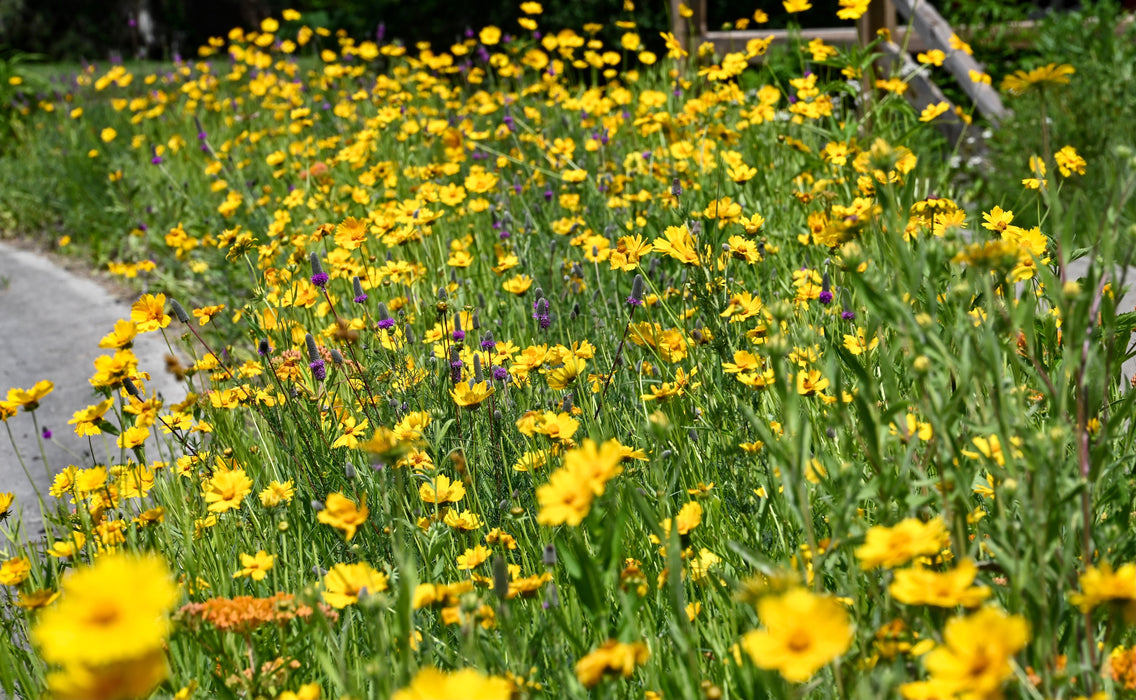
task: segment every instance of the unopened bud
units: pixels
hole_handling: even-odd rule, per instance
[[[177,319],[184,324],[189,324],[190,318],[185,309],[175,298],[170,300],[171,307]]]

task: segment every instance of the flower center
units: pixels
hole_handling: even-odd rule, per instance
[[[795,653],[800,653],[811,647],[811,636],[806,629],[798,629],[793,632],[788,641],[788,648]]]

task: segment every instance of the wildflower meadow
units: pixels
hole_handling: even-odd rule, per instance
[[[44,535],[21,529],[11,494],[0,494],[7,538],[0,562],[0,686],[8,697],[103,698],[1068,698],[1136,698],[1136,394],[1128,371],[1136,312],[1120,306],[1136,236],[1125,209],[1136,183],[1136,154],[1121,148],[1089,162],[1045,118],[1079,76],[1071,62],[988,76],[1012,109],[1042,114],[1036,150],[1022,153],[1015,201],[970,201],[956,185],[954,150],[935,125],[978,118],[943,101],[916,112],[904,97],[909,80],[880,61],[888,35],[851,47],[757,37],[723,55],[666,33],[657,52],[639,35],[630,0],[614,26],[542,27],[540,3],[523,2],[518,27],[485,27],[446,47],[356,39],[291,11],[210,41],[192,58],[152,67],[92,63],[45,87],[12,76],[5,87],[19,108],[10,125],[26,173],[65,172],[51,187],[87,205],[87,218],[53,242],[96,261],[139,291],[129,316],[107,330],[90,377],[90,405],[76,406],[70,426],[90,449],[56,465],[41,501]],[[0,401],[4,426],[31,424],[56,387],[49,375]],[[170,349],[166,366],[142,366],[130,349],[139,334],[160,334]],[[170,371],[185,385],[184,399],[154,395],[151,379]],[[869,2],[842,0],[833,24],[855,21]],[[1107,192],[1077,188],[1093,169],[1113,173]],[[938,77],[945,55],[926,53],[917,64]],[[785,1],[790,27],[808,2]]]

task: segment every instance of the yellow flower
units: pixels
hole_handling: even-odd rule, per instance
[[[1079,175],[1084,175],[1087,163],[1077,152],[1073,147],[1066,145],[1054,154],[1054,158],[1057,164],[1060,174],[1064,177],[1068,177],[1075,173]]]
[[[39,400],[54,390],[54,384],[48,380],[40,380],[31,389],[13,388],[8,390],[6,400],[2,402],[8,410],[13,412],[21,408],[26,411],[35,411],[39,404]]]
[[[806,11],[812,8],[810,1],[808,0],[783,0],[783,5],[786,12],[792,14]]]
[[[904,564],[919,556],[938,555],[946,544],[948,537],[944,521],[938,517],[924,523],[914,518],[907,518],[893,527],[874,526],[867,532],[865,544],[855,549],[855,555],[860,561],[861,567],[866,570],[878,567],[893,568]]]
[[[256,581],[264,580],[274,565],[275,556],[267,554],[264,550],[260,550],[255,555],[241,554],[240,557],[242,569],[233,574],[233,578],[249,577]]]
[[[939,103],[930,104],[922,110],[919,119],[922,122],[930,122],[950,110],[950,105],[944,101],[937,102]]]
[[[491,25],[482,29],[479,34],[479,38],[482,44],[489,46],[495,45],[500,42],[501,34],[500,29]]]
[[[461,481],[451,481],[446,475],[438,475],[433,482],[427,482],[422,484],[419,489],[419,494],[422,501],[426,503],[442,504],[459,502],[465,497],[465,488]]]
[[[1082,593],[1070,595],[1070,601],[1077,606],[1086,613],[1104,602],[1120,602],[1125,608],[1126,617],[1136,621],[1136,563],[1128,563],[1114,571],[1110,564],[1106,563],[1098,567],[1090,565],[1080,577],[1080,586]]]
[[[468,548],[460,555],[456,558],[458,570],[472,570],[486,561],[491,553],[491,550],[482,545],[478,544],[473,548]]]
[[[540,524],[552,526],[562,524],[577,526],[589,512],[593,499],[604,493],[607,482],[621,472],[622,453],[618,441],[610,440],[599,446],[589,438],[580,448],[572,450],[565,454],[562,467],[554,472],[548,482],[537,489],[537,496],[541,509],[537,519]]]
[[[513,694],[513,684],[506,679],[485,675],[474,669],[463,669],[447,673],[431,667],[422,667],[406,687],[398,690],[392,695],[392,700],[509,700]],[[525,3],[532,5],[538,3]]]
[[[129,320],[123,319],[119,319],[115,324],[114,330],[99,340],[99,348],[117,349],[130,346],[137,334],[137,329],[136,324]]]
[[[837,13],[838,18],[844,20],[857,20],[865,13],[871,0],[839,0],[839,9]]]
[[[10,516],[15,497],[13,492],[0,493],[0,522]]]
[[[150,435],[150,430],[144,427],[132,426],[120,434],[116,441],[116,445],[121,448],[128,449],[133,449],[143,444]]]
[[[340,422],[340,427],[344,433],[331,444],[332,448],[345,447],[353,449],[359,444],[359,436],[363,434],[369,426],[369,422],[367,418],[357,421],[355,417],[348,415]]]
[[[27,592],[21,591],[16,603],[16,605],[26,610],[36,610],[47,606],[54,602],[59,598],[59,593],[50,589],[38,589],[38,590]]]
[[[488,381],[483,381],[479,383],[461,382],[456,385],[455,389],[451,390],[450,394],[456,405],[463,407],[476,407],[487,398],[494,393],[495,389],[489,385]]]
[[[954,618],[947,622],[943,635],[943,642],[925,655],[923,664],[931,675],[929,680],[906,684],[900,688],[903,696],[912,699],[951,698],[956,697],[989,698],[1001,697],[1001,684],[1013,675],[1011,657],[1024,647],[1029,638],[1028,626],[1023,618],[991,607],[986,607],[969,616]]]
[[[167,615],[180,595],[163,560],[150,556],[107,555],[98,559],[92,566],[81,568],[62,580],[60,603],[43,610],[31,636],[48,664],[63,664],[68,671],[97,673],[99,668],[108,664],[144,659],[153,652],[160,652],[171,627]]]
[[[337,609],[342,609],[357,602],[362,597],[387,590],[389,580],[387,575],[376,570],[364,562],[350,564],[336,564],[324,577],[322,598],[329,605]]]
[[[503,283],[503,289],[508,292],[518,295],[522,295],[533,285],[533,280],[529,275],[521,274],[513,277]]]
[[[649,649],[644,642],[623,643],[610,638],[602,646],[579,659],[575,666],[576,678],[586,687],[594,687],[606,674],[621,675],[626,678],[630,677],[638,666],[645,664],[649,656]]]
[[[31,569],[30,562],[26,559],[22,557],[16,557],[7,560],[0,564],[0,585],[17,586],[27,579]]]
[[[1020,95],[1036,87],[1055,86],[1064,85],[1070,82],[1069,77],[1076,71],[1071,65],[1051,63],[1027,72],[1022,70],[1018,70],[1004,78],[1000,87],[1014,95]]]
[[[282,483],[278,481],[273,481],[264,489],[258,495],[262,505],[267,508],[272,508],[282,504],[288,504],[295,494],[293,481],[289,480]]]
[[[804,682],[813,676],[820,668],[836,659],[846,652],[852,640],[852,629],[847,611],[842,605],[831,597],[817,595],[803,588],[794,588],[780,595],[763,597],[758,604],[758,612],[763,628],[746,633],[740,644],[758,667],[770,670],[776,670],[789,681]]]
[[[693,239],[688,228],[684,225],[679,227],[673,226],[667,227],[664,231],[664,236],[654,240],[654,248],[656,252],[664,253],[686,264],[699,265],[700,261]]]
[[[361,505],[357,507],[353,501],[338,493],[331,493],[327,498],[324,508],[317,515],[317,520],[321,523],[329,525],[344,532],[346,541],[350,541],[356,532],[357,528],[365,522],[369,515],[369,510],[366,504],[366,494],[362,497]]]
[[[796,386],[798,394],[805,396],[810,396],[824,391],[829,385],[829,380],[823,377],[822,373],[818,370],[805,370],[803,369],[796,374]]]
[[[920,566],[896,571],[894,580],[889,587],[889,591],[896,600],[907,605],[924,605],[953,608],[957,606],[976,607],[992,593],[987,586],[972,586],[977,572],[977,567],[973,560],[965,559],[959,563],[955,569],[941,573],[928,570]]]
[[[204,495],[209,512],[220,513],[240,507],[243,500],[251,491],[252,482],[241,468],[229,471],[218,471],[204,485]]]
[[[103,417],[113,404],[114,398],[109,398],[102,402],[88,407],[74,413],[72,419],[67,423],[75,425],[75,432],[79,437],[99,435],[103,432],[100,427]]]
[[[114,140],[117,136],[117,132],[113,128],[107,127],[102,129],[100,133],[100,137],[102,141],[108,143]]]
[[[942,51],[937,49],[933,49],[926,52],[917,54],[916,58],[919,63],[932,65],[935,66],[942,66],[945,59],[946,59],[946,54]]]
[[[166,298],[164,294],[153,295],[145,294],[131,306],[131,319],[135,324],[139,333],[149,332],[165,328],[171,323],[171,317],[164,313]]]

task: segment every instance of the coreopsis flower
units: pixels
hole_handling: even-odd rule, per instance
[[[167,676],[164,646],[170,627],[168,613],[180,595],[163,560],[150,556],[109,555],[99,558],[92,566],[81,568],[62,580],[60,602],[41,610],[31,636],[46,662],[63,668],[49,674],[48,684],[53,696],[63,698],[118,698],[143,697]]]
[[[364,562],[349,564],[337,564],[324,576],[322,598],[329,605],[338,610],[358,602],[360,598],[387,590],[389,582],[388,576]]]
[[[603,494],[608,481],[621,472],[622,454],[616,442],[610,440],[600,445],[588,438],[579,448],[571,450],[565,454],[562,467],[551,474],[549,482],[537,488],[537,498],[541,508],[538,518],[540,524],[552,526],[562,524],[577,526],[589,512],[594,498]]]
[[[919,119],[922,122],[929,122],[933,121],[940,116],[950,110],[950,104],[944,101],[937,102],[939,103],[930,104],[922,110]]]
[[[75,425],[75,432],[79,437],[99,435],[103,432],[100,425],[103,421],[103,417],[114,403],[114,398],[109,398],[104,401],[81,410],[74,413],[68,424]]]
[[[923,657],[924,666],[930,674],[929,680],[905,684],[901,689],[902,696],[913,700],[961,697],[984,698],[1001,697],[1001,685],[1014,674],[1010,659],[1027,644],[1029,637],[1028,625],[1022,616],[1011,615],[992,607],[986,607],[966,617],[956,617],[947,622],[943,635],[943,643],[937,646]]]
[[[58,591],[47,589],[39,589],[34,591],[21,591],[16,601],[17,606],[26,610],[37,610],[45,607],[56,601],[59,597]]]
[[[626,678],[630,677],[638,666],[644,665],[649,657],[649,649],[644,642],[623,643],[610,638],[601,646],[578,660],[575,666],[576,678],[586,687],[590,688],[598,684],[605,675],[620,675]]]
[[[10,492],[0,493],[0,521],[2,521],[8,517],[11,513],[15,498],[14,493]]]
[[[813,369],[809,370],[801,369],[796,376],[796,388],[799,395],[806,396],[810,396],[824,391],[829,385],[829,380],[823,376],[820,370]]]
[[[1118,603],[1124,610],[1124,615],[1131,622],[1136,622],[1136,563],[1125,564],[1114,570],[1110,564],[1105,563],[1100,566],[1090,566],[1080,577],[1081,592],[1070,596],[1071,602],[1083,611],[1087,612],[1104,603]]]
[[[150,435],[150,429],[138,426],[132,426],[120,434],[116,441],[117,446],[124,449],[132,449],[142,445]]]
[[[458,570],[472,570],[486,561],[493,551],[479,544],[472,548],[468,548],[460,555],[458,555],[456,560]]]
[[[779,595],[764,596],[758,603],[758,613],[763,627],[745,634],[740,645],[758,667],[777,671],[786,679],[793,682],[805,682],[822,667],[838,658],[848,650],[852,639],[852,628],[846,608],[833,598],[815,594],[799,586]]]
[[[493,676],[487,676],[474,669],[470,668],[449,672],[439,670],[432,667],[422,667],[406,687],[395,691],[391,700],[508,700],[513,696],[514,685],[506,679]]]
[[[268,554],[265,551],[261,550],[254,555],[240,554],[241,569],[233,574],[233,578],[247,577],[251,578],[255,581],[260,581],[265,579],[268,573],[274,566],[275,556]]]
[[[17,586],[27,579],[30,573],[31,568],[30,563],[26,558],[20,557],[15,557],[6,560],[0,563],[0,585],[11,586]]]
[[[489,385],[489,381],[483,381],[477,383],[459,382],[450,393],[451,397],[459,407],[476,407],[479,405],[495,392],[495,388]]]
[[[258,495],[259,499],[264,507],[269,508],[273,508],[279,505],[289,503],[295,495],[294,487],[292,479],[282,483],[278,481],[273,481],[264,489]]]
[[[2,402],[11,412],[20,409],[27,411],[33,411],[38,408],[39,400],[54,390],[54,384],[48,380],[40,380],[31,389],[13,388],[8,390],[6,400]]]
[[[217,471],[204,485],[204,495],[209,512],[220,513],[240,507],[243,500],[252,490],[252,480],[248,478],[243,469],[235,469],[226,471]]]
[[[654,242],[654,250],[676,259],[685,264],[700,265],[700,261],[694,240],[688,228],[684,226],[670,226],[665,229],[663,237],[656,238]]]
[[[858,20],[867,10],[870,0],[839,0],[839,9],[837,13],[838,18],[844,20]]]
[[[367,220],[354,217],[348,217],[336,226],[335,239],[336,245],[347,250],[353,250],[360,247],[366,240],[368,232],[369,224]]]
[[[137,325],[131,320],[121,319],[115,322],[114,330],[99,340],[99,348],[116,349],[130,347],[138,332]]]
[[[809,10],[812,6],[809,0],[783,0],[782,3],[786,12],[792,14],[803,12]]]
[[[223,303],[218,305],[212,305],[199,308],[195,308],[192,312],[193,316],[197,318],[200,326],[206,325],[226,307]]]
[[[973,585],[978,569],[973,560],[965,559],[953,569],[941,573],[932,571],[917,565],[913,568],[897,570],[888,590],[894,599],[908,605],[926,605],[938,607],[953,608],[958,606],[975,607],[991,595],[989,587]]]
[[[423,483],[419,489],[419,496],[423,502],[436,504],[455,503],[459,502],[465,497],[465,488],[460,480],[451,481],[446,475],[438,475],[434,480]]]
[[[332,448],[343,447],[354,449],[359,443],[359,438],[369,428],[369,422],[367,418],[357,420],[354,416],[348,415],[343,418],[339,425],[343,432],[331,445]]]
[[[1063,147],[1054,154],[1054,158],[1058,167],[1060,174],[1064,177],[1068,177],[1075,173],[1079,175],[1084,175],[1087,162],[1077,152],[1073,147],[1068,145]]]
[[[366,504],[366,496],[365,493],[358,507],[353,501],[338,493],[333,493],[328,496],[324,507],[317,515],[317,520],[321,523],[329,525],[344,532],[347,542],[352,539],[358,527],[366,521],[369,515],[369,510]]]
[[[1069,76],[1075,73],[1075,69],[1071,65],[1051,63],[1030,71],[1018,70],[1003,79],[1001,88],[1015,95],[1020,95],[1036,87],[1067,85],[1070,81]]]
[[[861,567],[866,570],[878,567],[892,568],[904,565],[918,556],[931,556],[939,554],[949,541],[945,523],[941,518],[934,518],[926,523],[914,518],[907,518],[893,527],[875,526],[868,530],[865,543],[855,550],[855,555],[860,561]]]
[[[159,330],[167,327],[171,321],[171,317],[164,312],[166,298],[164,294],[145,294],[131,306],[131,320],[136,324],[137,332],[144,333]]]

